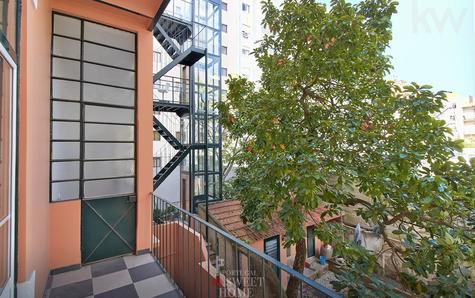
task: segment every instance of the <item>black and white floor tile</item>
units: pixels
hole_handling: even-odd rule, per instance
[[[116,258],[85,266],[77,270],[51,275],[45,294],[45,298],[84,298],[88,297],[105,298],[181,298],[182,296],[161,269],[150,254],[145,254],[138,256],[128,256]]]

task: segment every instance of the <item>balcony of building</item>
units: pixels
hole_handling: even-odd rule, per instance
[[[125,255],[73,268],[65,268],[51,271],[44,295],[45,298],[67,297],[132,297],[143,298],[154,297],[163,298],[186,297],[286,297],[285,292],[290,277],[297,278],[299,286],[299,297],[341,297],[338,293],[321,285],[314,280],[293,270],[287,265],[279,261],[280,256],[274,256],[273,252],[279,251],[279,236],[275,239],[277,244],[267,243],[261,244],[249,240],[250,235],[254,237],[260,233],[249,230],[245,237],[235,237],[244,230],[241,221],[236,222],[235,201],[229,201],[213,206],[211,214],[214,220],[223,214],[229,221],[224,220],[226,227],[238,226],[239,233],[229,232],[220,228],[204,219],[205,215],[198,216],[157,197],[153,197],[152,205],[153,215],[151,243],[151,251],[136,255]],[[200,209],[203,214],[205,208],[203,204]]]
[[[152,254],[162,269],[176,285],[185,297],[286,297],[285,291],[291,276],[297,280],[299,289],[299,297],[341,297],[339,294],[308,277],[294,270],[287,265],[279,261],[280,256],[272,255],[279,250],[280,237],[275,238],[276,243],[267,242],[261,245],[242,240],[235,236],[229,231],[221,229],[206,219],[206,215],[199,216],[191,213],[156,196],[153,198],[152,249]],[[233,221],[240,214],[225,214],[229,221]],[[203,202],[199,209],[203,211],[207,208]]]

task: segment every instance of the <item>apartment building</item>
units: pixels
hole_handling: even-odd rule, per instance
[[[264,33],[264,29],[261,24],[263,16],[261,2],[260,0],[245,0],[231,1],[222,1],[222,69],[223,83],[228,75],[240,75],[245,77],[252,81],[259,81],[261,72],[253,55],[251,54],[256,45],[262,38]],[[227,86],[223,84],[223,89],[226,90]]]
[[[445,104],[445,108],[439,116],[439,118],[444,120],[451,129],[453,134],[453,138],[464,140],[464,147],[463,152],[458,154],[468,160],[475,158],[475,101],[474,96],[467,96],[456,93],[447,93],[447,101]]]

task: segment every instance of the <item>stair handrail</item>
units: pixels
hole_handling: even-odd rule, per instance
[[[165,75],[155,82],[153,88],[154,89],[153,100],[178,104],[189,104],[189,79],[182,78],[174,76],[169,76]],[[165,93],[168,93],[171,92],[171,99],[165,99]],[[160,96],[156,96],[155,90],[162,94]],[[175,93],[178,93],[178,99],[175,99]]]

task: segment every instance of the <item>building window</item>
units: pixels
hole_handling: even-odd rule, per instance
[[[131,195],[135,193],[135,53],[136,38],[135,34],[71,17],[55,14],[53,20],[52,48],[51,101],[51,172],[50,201],[57,201]]]
[[[242,3],[242,11],[245,12],[249,13],[250,9],[250,5],[246,3]]]
[[[250,51],[247,49],[242,49],[242,54],[246,56],[250,54]]]
[[[161,137],[160,133],[157,131],[155,131],[153,132],[154,138],[153,137],[154,141],[160,141]]]
[[[307,257],[311,257],[315,256],[315,240],[314,227],[312,226],[308,227],[307,228]]]
[[[153,53],[153,72],[156,73],[162,69],[162,56],[161,52],[155,51]]]
[[[222,76],[223,76],[227,77],[228,75],[228,69],[226,68],[222,68]]]
[[[227,11],[227,7],[228,9],[227,4],[226,2],[222,2],[221,5],[223,11]]]
[[[275,236],[264,240],[264,253],[268,255],[278,261],[280,261],[280,245],[279,236]],[[274,269],[278,275],[279,277],[280,275],[280,271],[278,267],[277,266],[273,266]]]
[[[228,30],[228,26],[226,24],[222,24],[222,32],[226,33]]]
[[[153,160],[153,165],[155,169],[161,168],[161,157],[154,157]]]
[[[242,33],[243,38],[248,39],[249,37],[249,33],[243,30]]]
[[[227,50],[229,49],[225,46],[222,46],[222,53],[223,55],[227,55]]]
[[[12,137],[15,130],[16,125],[13,111],[15,110],[16,100],[13,96],[13,91],[16,87],[13,78],[15,77],[14,64],[10,64],[9,59],[0,54],[0,134],[0,241],[1,245],[0,254],[0,295],[3,297],[14,297],[9,293],[13,293],[13,277],[14,253],[11,248],[15,238],[14,230],[15,226],[13,208],[15,201],[15,194],[11,192],[15,179],[15,153],[16,155],[15,141]]]
[[[12,46],[10,50],[15,51],[16,43],[17,23],[16,15],[17,3],[18,0],[14,1],[10,0],[2,0],[0,3],[0,7],[1,11],[0,16],[0,29],[6,38],[6,40],[1,40],[0,42],[6,47],[10,45]]]

